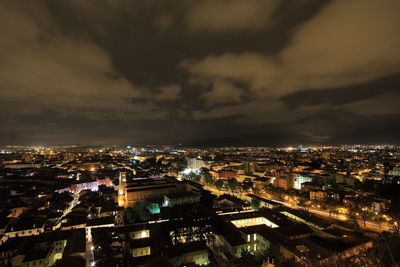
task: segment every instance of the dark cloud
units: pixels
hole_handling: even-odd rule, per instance
[[[191,143],[197,140],[246,137],[256,134],[259,141],[268,139],[268,143],[308,143],[353,142],[359,138],[365,142],[397,142],[400,95],[400,55],[398,51],[400,44],[400,5],[397,0],[301,1],[218,0],[191,1],[126,0],[116,1],[43,0],[26,3],[4,2],[0,4],[0,27],[2,34],[0,45],[0,121],[2,125],[0,135],[3,143],[170,143],[178,142]]]
[[[400,86],[400,74],[393,75],[390,75],[373,81],[337,88],[327,88],[323,90],[315,89],[301,91],[285,96],[281,100],[283,101],[292,107],[296,107],[304,105],[312,105],[325,104],[338,105],[355,101],[385,93],[396,92]]]
[[[188,27],[190,31],[199,32],[197,31],[218,32],[233,32],[252,31],[264,29],[266,28],[273,18],[274,12],[280,2],[273,0],[269,1],[257,0],[208,0],[206,1],[199,1],[190,8],[186,18]]]

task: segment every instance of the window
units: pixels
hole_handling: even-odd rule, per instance
[[[150,247],[143,247],[141,248],[137,248],[133,249],[132,253],[133,257],[138,257],[148,255],[150,255]]]
[[[136,239],[146,238],[150,237],[150,233],[149,230],[143,230],[141,231],[137,231],[132,233],[133,238]]]

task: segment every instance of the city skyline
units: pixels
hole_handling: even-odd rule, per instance
[[[225,267],[263,267],[400,266],[400,0],[85,0],[37,0],[33,1],[0,1],[0,225],[0,266],[14,267]]]
[[[49,147],[6,146],[0,150],[0,266],[84,266],[88,267],[133,266],[153,267],[158,266],[231,266],[235,267],[332,266],[394,266],[400,263],[400,225],[400,146],[287,147],[283,148],[251,147],[187,148],[168,146],[64,146]]]
[[[0,97],[1,144],[51,145],[60,144],[131,144],[238,145],[308,145],[374,143],[398,144],[400,140],[400,56],[399,52],[400,2],[395,0],[375,1],[260,1],[143,1],[132,1],[99,1],[95,3],[78,1],[37,1],[30,3],[6,2],[0,4],[0,27],[3,34],[0,46]]]

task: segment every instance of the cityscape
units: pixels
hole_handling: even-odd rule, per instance
[[[270,148],[266,147],[225,147],[204,149],[166,146],[73,146],[36,147],[7,146],[0,149],[1,226],[0,257],[2,266],[146,266],[378,266],[392,266],[399,261],[400,235],[400,147],[384,145],[376,146],[305,147]]]
[[[381,267],[400,267],[400,0],[54,0],[4,1],[0,6],[0,267]]]

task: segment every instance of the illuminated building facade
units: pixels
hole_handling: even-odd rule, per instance
[[[291,188],[292,188],[292,179],[289,177],[276,177],[274,181],[274,186],[280,188],[287,190]]]
[[[120,172],[119,177],[118,195],[118,205],[122,207],[125,205],[125,189],[127,180],[126,177],[126,172]]]
[[[148,200],[157,200],[162,202],[164,198],[164,195],[179,193],[185,192],[187,188],[185,184],[172,179],[164,178],[143,178],[125,182],[122,181],[123,186],[119,190],[119,194],[123,193],[119,197],[119,205],[121,206],[128,207],[133,205],[138,202]],[[121,178],[122,180],[125,178]]]
[[[306,182],[312,182],[313,178],[299,174],[296,174],[293,181],[293,188],[299,190],[303,189],[302,188],[302,184]]]
[[[193,170],[191,171],[196,171],[206,166],[205,162],[203,160],[196,158],[187,158],[187,168]]]
[[[322,201],[326,199],[328,195],[328,193],[324,191],[310,191],[310,198],[311,200],[315,200]]]

